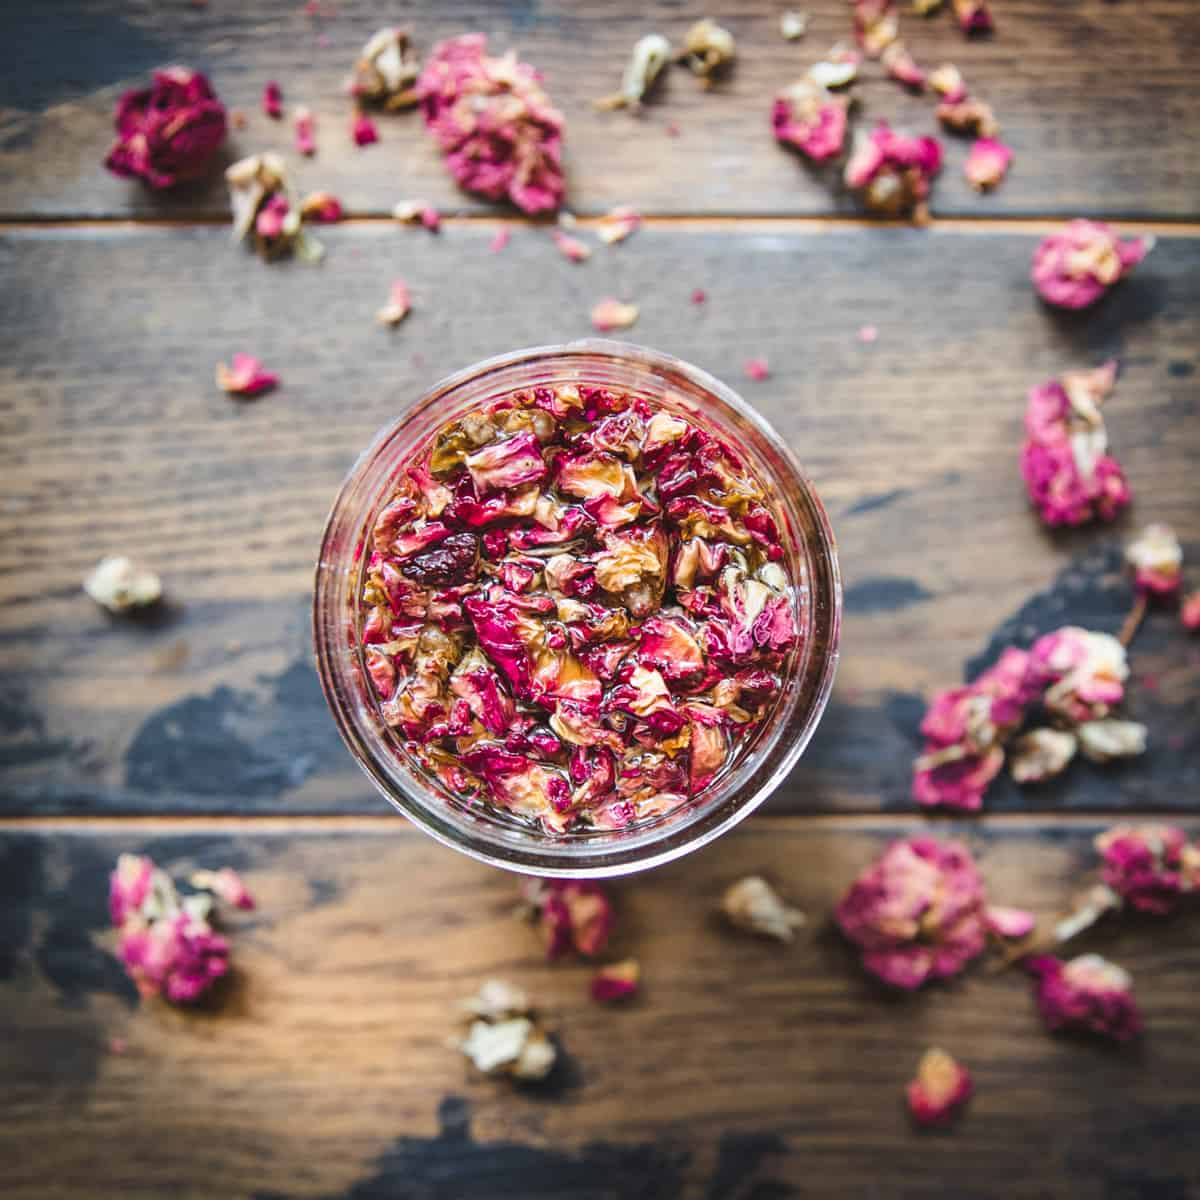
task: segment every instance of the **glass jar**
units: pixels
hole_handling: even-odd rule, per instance
[[[828,700],[837,663],[841,610],[841,592],[835,544],[825,511],[788,447],[763,419],[731,389],[703,371],[665,354],[625,343],[589,339],[569,344],[516,351],[483,361],[440,382],[381,431],[351,469],[335,499],[325,530],[316,571],[313,621],[317,663],[323,690],[341,733],[353,756],[385,798],[433,838],[489,864],[540,876],[596,878],[626,874],[671,861],[712,841],[750,814],[780,785],[809,742]],[[800,636],[776,703],[747,746],[739,747],[732,767],[703,793],[672,811],[620,830],[543,833],[503,812],[457,796],[409,762],[379,714],[362,658],[358,603],[366,567],[365,544],[377,516],[404,470],[444,425],[514,390],[571,383],[604,386],[643,395],[652,403],[707,428],[732,444],[770,494],[784,545],[784,566],[794,586]]]

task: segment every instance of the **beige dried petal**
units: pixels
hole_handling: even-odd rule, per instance
[[[933,90],[946,97],[965,95],[965,85],[960,71],[952,64],[944,64],[931,72],[928,81]]]
[[[1178,571],[1182,564],[1182,551],[1181,546],[1172,528],[1162,523],[1153,523],[1145,527],[1140,535],[1126,546],[1125,555],[1127,563],[1137,571],[1149,571],[1165,574]]]
[[[615,244],[623,241],[638,229],[641,223],[640,212],[629,206],[618,206],[601,218],[596,230],[598,238],[605,244]]]
[[[596,107],[607,110],[623,107],[638,108],[671,57],[670,42],[660,34],[648,34],[641,38],[634,46],[630,60],[624,71],[620,91],[596,102]]]
[[[1077,899],[1071,912],[1054,926],[1054,939],[1060,943],[1068,941],[1092,925],[1107,912],[1121,908],[1122,903],[1121,898],[1114,890],[1103,884],[1097,884]]]
[[[1146,749],[1148,730],[1146,726],[1136,722],[1110,718],[1081,723],[1076,730],[1081,752],[1091,761],[1102,763],[1119,758],[1132,757],[1142,754]]]
[[[726,64],[732,61],[736,54],[736,43],[731,33],[710,18],[705,18],[692,25],[685,37],[683,47],[676,56],[678,60],[686,62],[690,69],[701,78],[705,86],[709,86],[713,74]]]
[[[726,917],[737,927],[782,941],[790,942],[793,938],[793,930],[806,924],[806,917],[801,911],[787,905],[761,876],[749,876],[730,886],[722,896],[721,907]]]
[[[592,309],[591,318],[594,328],[601,332],[625,329],[631,327],[637,320],[639,313],[638,307],[631,303],[624,303],[614,299],[606,299],[597,303]]]
[[[1039,728],[1026,733],[1014,740],[1009,749],[1008,758],[1010,772],[1017,783],[1039,782],[1055,777],[1063,772],[1076,754],[1077,740],[1072,733],[1045,728]]]
[[[495,1021],[505,1017],[526,1015],[531,1011],[527,994],[520,988],[500,979],[489,979],[482,984],[474,997],[462,1002],[462,1007],[465,1011],[489,1021]]]
[[[808,77],[821,88],[832,89],[842,87],[857,79],[858,65],[852,58],[841,61],[822,60],[812,65],[808,72]]]
[[[84,591],[97,603],[115,614],[156,603],[162,596],[161,581],[156,574],[139,566],[126,556],[104,557],[83,582]]]
[[[810,17],[808,12],[789,10],[780,15],[780,32],[785,39],[791,41],[800,39],[806,34]]]
[[[533,1022],[524,1016],[492,1022],[478,1020],[472,1023],[467,1036],[460,1044],[461,1051],[484,1074],[504,1073],[517,1062],[534,1032]]]
[[[929,15],[935,13],[941,6],[944,0],[913,0],[912,7],[915,14],[923,16]]]
[[[527,1037],[519,1055],[512,1068],[513,1076],[520,1079],[533,1080],[544,1079],[553,1068],[557,1057],[555,1046],[549,1037],[536,1026],[532,1033]]]
[[[376,319],[379,323],[391,326],[398,325],[411,311],[411,296],[405,283],[401,280],[396,280],[391,287],[388,303],[376,313]]]
[[[239,160],[226,169],[225,175],[233,217],[232,241],[239,242],[250,232],[259,208],[269,194],[278,191],[288,194],[289,186],[284,160],[272,151]]]

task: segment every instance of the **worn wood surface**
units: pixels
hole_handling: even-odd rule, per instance
[[[1025,975],[976,967],[962,980],[915,996],[888,996],[870,982],[826,918],[832,904],[902,822],[758,820],[690,859],[619,886],[616,955],[635,954],[644,969],[644,993],[624,1009],[600,1008],[586,998],[587,966],[544,963],[534,933],[513,917],[516,883],[394,825],[383,834],[132,831],[91,835],[9,831],[0,842],[3,907],[0,1138],[6,1197],[42,1200],[102,1195],[437,1200],[826,1197],[1192,1197],[1200,1193],[1195,1016],[1199,911],[1157,921],[1118,917],[1080,942],[1131,969],[1148,1029],[1140,1044],[1118,1049],[1047,1035],[1038,1023]],[[103,927],[106,873],[119,850],[145,850],[176,872],[231,862],[244,871],[260,909],[233,922],[237,982],[212,1012],[189,1014],[134,1000]],[[444,1041],[455,1032],[454,1006],[491,975],[522,985],[540,1003],[566,1051],[566,1068],[539,1092],[477,1077]],[[1092,824],[992,820],[957,827],[975,850],[992,899],[1026,904],[1051,921],[1092,867]],[[953,1136],[913,1132],[901,1099],[920,1052],[934,1043],[961,1057],[974,1073],[978,1093]],[[791,947],[728,932],[711,910],[723,886],[751,870],[765,873],[811,916]]]
[[[312,565],[323,518],[340,478],[376,429],[442,374],[509,347],[585,336],[591,303],[607,293],[636,298],[643,314],[630,336],[697,363],[738,386],[792,443],[827,503],[841,547],[847,623],[836,693],[816,741],[770,811],[909,809],[908,776],[924,695],[973,673],[1002,647],[1074,621],[1115,632],[1131,599],[1117,549],[1139,521],[1171,521],[1194,553],[1200,548],[1196,359],[1200,336],[1200,239],[1171,238],[1087,320],[1057,318],[1039,306],[1025,280],[1035,233],[978,235],[939,231],[653,228],[579,266],[564,261],[543,231],[518,230],[504,255],[487,253],[491,229],[468,223],[432,236],[375,224],[328,231],[324,267],[266,266],[228,244],[222,229],[16,231],[0,239],[6,287],[0,301],[0,468],[7,500],[0,518],[0,603],[4,629],[3,805],[8,812],[381,811],[382,803],[344,753],[317,686],[307,631]],[[1016,464],[1027,387],[1060,371],[1111,356],[1122,359],[1122,376],[1107,410],[1112,441],[1138,496],[1130,521],[1077,536],[1047,537],[1027,508]],[[1196,802],[1200,652],[1169,611],[1153,615],[1135,646],[1131,708],[1152,725],[1154,751],[1123,770],[1080,768],[1049,789],[996,788],[995,808],[1189,808]],[[109,619],[78,588],[85,573],[103,553],[129,553],[158,568],[170,594],[166,611],[148,622]],[[232,401],[214,387],[213,364],[241,348],[253,351],[284,376],[280,390],[255,402]],[[414,292],[415,312],[394,332],[373,323],[392,276],[402,272]],[[770,380],[746,382],[740,363],[755,354],[770,360]],[[862,323],[878,325],[878,342],[859,341]],[[688,302],[695,286],[710,295],[703,307]]]
[[[806,0],[812,19],[806,40],[788,44],[778,33],[780,2],[757,0],[714,10],[699,3],[614,4],[602,0],[395,5],[381,0],[336,0],[316,6],[329,16],[312,18],[298,0],[210,0],[205,5],[147,0],[44,0],[39,5],[0,5],[0,36],[13,50],[0,89],[0,215],[223,215],[227,208],[220,177],[165,199],[109,175],[102,167],[116,97],[164,63],[182,61],[209,71],[221,97],[248,120],[229,142],[229,155],[283,147],[293,159],[290,123],[274,123],[260,112],[259,97],[268,78],[281,82],[288,105],[307,104],[318,117],[318,155],[295,166],[303,185],[337,191],[355,212],[388,213],[397,201],[421,196],[452,210],[487,208],[453,187],[415,113],[381,120],[381,143],[361,151],[349,142],[349,103],[341,87],[359,48],[378,26],[400,21],[410,26],[423,51],[441,38],[480,28],[499,49],[515,46],[545,73],[549,93],[566,115],[570,204],[582,212],[631,203],[657,213],[821,213],[854,211],[832,171],[813,171],[772,142],[768,120],[772,96],[851,32],[846,0]],[[926,21],[905,12],[901,33],[922,65],[956,62],[975,92],[993,104],[1017,157],[1010,177],[992,196],[976,196],[961,175],[967,144],[949,138],[947,166],[933,196],[935,214],[1197,217],[1200,213],[1200,167],[1193,149],[1200,112],[1200,9],[1190,0],[1010,0],[998,5],[995,37],[966,42],[948,13]],[[709,94],[679,67],[663,81],[642,119],[593,112],[590,102],[615,90],[633,41],[654,29],[678,41],[696,17],[716,15],[738,38],[739,59],[731,76]],[[935,132],[932,99],[908,95],[873,64],[864,71],[858,123],[868,128],[880,117],[920,132]]]

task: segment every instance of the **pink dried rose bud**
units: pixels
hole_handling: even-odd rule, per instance
[[[775,138],[782,144],[794,147],[814,162],[823,162],[840,154],[844,148],[851,97],[831,92],[810,74],[777,94],[773,104],[771,120]]]
[[[593,976],[590,986],[591,997],[598,1002],[605,1003],[623,1000],[632,996],[638,991],[640,980],[640,968],[636,960],[628,959],[620,962],[600,967]]]
[[[954,133],[969,134],[980,138],[993,139],[999,132],[1000,127],[990,106],[975,98],[966,96],[953,101],[943,100],[937,108],[937,117],[944,127]]]
[[[528,883],[523,891],[534,912],[546,949],[547,958],[553,961],[573,952],[589,958],[597,957],[606,946],[613,927],[615,916],[611,901],[601,884],[591,881],[557,880],[541,880]]]
[[[862,966],[888,984],[912,991],[930,980],[952,977],[983,951],[986,941],[984,884],[966,846],[922,836],[893,842],[879,859],[859,876],[835,910],[835,919],[845,936],[862,950]]]
[[[929,74],[929,83],[933,90],[943,97],[945,101],[952,103],[960,101],[967,97],[967,89],[962,75],[958,68],[952,64],[943,64]]]
[[[884,121],[868,135],[860,133],[844,170],[844,180],[847,187],[860,193],[869,211],[888,217],[910,216],[917,224],[928,218],[928,196],[932,180],[941,168],[942,152],[940,144],[931,137],[911,137],[894,133]]]
[[[759,876],[748,876],[731,885],[722,896],[721,911],[733,926],[749,932],[787,942],[793,941],[795,930],[806,924],[807,918],[803,912],[786,904],[766,880]]]
[[[1030,498],[1047,525],[1079,525],[1091,520],[1112,520],[1132,497],[1120,464],[1108,452],[1107,434],[1100,409],[1116,378],[1117,364],[1113,360],[1094,370],[1070,372],[1030,390],[1025,420],[1026,437],[1021,456],[1021,470]]]
[[[335,223],[341,220],[343,216],[343,208],[338,198],[329,192],[315,192],[308,195],[302,203],[300,212],[303,220],[315,223]]]
[[[881,56],[881,62],[890,77],[908,87],[919,90],[924,88],[927,80],[926,74],[917,64],[911,53],[902,41],[896,40],[886,47]]]
[[[591,256],[592,251],[587,245],[577,238],[556,229],[552,231],[551,236],[556,246],[562,255],[569,260],[576,263],[587,261]]]
[[[1172,528],[1162,523],[1154,523],[1145,527],[1139,536],[1125,547],[1125,561],[1133,572],[1135,585],[1140,592],[1154,596],[1174,596],[1180,589],[1182,582],[1182,548]]]
[[[117,614],[154,605],[162,598],[162,585],[158,575],[124,556],[105,556],[83,581],[83,588],[89,597],[112,613]]]
[[[705,88],[711,87],[715,77],[736,58],[736,43],[731,33],[710,18],[703,18],[692,25],[685,36],[683,44],[675,58],[688,66],[691,71],[698,76]]]
[[[294,120],[295,143],[297,151],[302,155],[310,156],[316,153],[315,128],[315,119],[308,107],[301,107],[296,109]]]
[[[562,146],[565,122],[541,88],[541,73],[509,54],[500,59],[487,56],[485,35],[470,34],[439,43],[430,55],[415,87],[427,129],[441,146],[449,173],[467,190],[495,200],[506,197],[527,213],[551,212],[561,207],[566,192],[562,171]]]
[[[283,113],[282,92],[279,82],[269,81],[264,87],[262,98],[262,107],[265,115],[276,120],[281,119]]]
[[[219,388],[229,394],[251,397],[260,395],[276,387],[279,382],[279,375],[264,370],[262,362],[250,354],[234,353],[231,367],[222,362],[218,364],[216,370],[216,381]]]
[[[420,59],[405,29],[383,28],[376,32],[364,46],[354,66],[354,73],[347,90],[358,100],[369,102],[389,112],[412,106],[417,100],[415,85],[420,72]]]
[[[877,58],[897,40],[899,29],[899,17],[896,0],[853,0],[853,21],[856,42],[869,57]]]
[[[630,328],[636,321],[639,314],[638,305],[622,302],[612,298],[608,298],[597,303],[592,309],[591,320],[594,328],[602,333]]]
[[[1026,966],[1036,978],[1035,993],[1036,1002],[1044,1023],[1049,1030],[1091,1033],[1120,1041],[1132,1039],[1142,1031],[1142,1019],[1133,995],[1131,977],[1126,971],[1096,954],[1087,954],[1065,962],[1051,956],[1037,956],[1027,960]]]
[[[1102,859],[1102,873],[1105,884],[1136,910],[1157,915],[1166,915],[1176,908],[1182,896],[1200,890],[1200,844],[1189,844],[1186,833],[1178,827],[1158,824],[1136,826],[1118,825],[1097,836],[1094,844]]]
[[[128,91],[119,99],[113,120],[118,135],[105,160],[105,167],[119,176],[137,178],[153,188],[162,189],[201,176],[226,135],[226,111],[204,75],[187,67],[173,66],[154,71],[151,87]]]
[[[984,919],[988,931],[998,937],[1013,940],[1017,940],[1027,937],[1036,927],[1036,916],[1031,912],[1018,908],[988,905],[985,910]]]
[[[1061,231],[1045,238],[1034,251],[1031,278],[1040,296],[1050,305],[1079,310],[1093,304],[1145,257],[1153,245],[1153,238],[1133,238],[1123,242],[1107,224],[1080,219],[1069,222]]]
[[[989,0],[953,0],[953,8],[960,27],[967,35],[993,32],[994,24],[989,5]]]
[[[379,323],[391,326],[396,326],[408,315],[412,308],[409,289],[403,280],[395,280],[391,286],[387,304],[377,312],[376,319]]]
[[[1126,648],[1111,635],[1084,630],[1078,627],[1067,626],[1037,639],[1029,653],[1029,682],[1043,689],[1042,704],[1050,714],[1074,725],[1105,718],[1124,697],[1124,685],[1129,675]]]
[[[906,1094],[909,1111],[915,1122],[923,1126],[943,1125],[952,1121],[973,1093],[973,1084],[969,1071],[945,1052],[937,1048],[931,1048],[925,1052],[918,1065],[916,1078],[907,1085]]]
[[[980,137],[974,142],[964,165],[964,175],[968,182],[976,191],[986,191],[998,185],[1006,175],[1013,157],[1012,149],[993,137]]]
[[[627,206],[618,206],[606,214],[601,220],[597,228],[597,235],[602,242],[610,245],[622,242],[634,233],[641,225],[641,214],[634,208]]]
[[[1200,590],[1192,592],[1183,598],[1180,608],[1181,621],[1187,630],[1194,632],[1200,629]]]
[[[747,377],[754,381],[764,381],[769,377],[770,371],[766,358],[751,358],[744,363],[744,371]]]
[[[351,137],[357,147],[364,147],[379,141],[378,131],[374,122],[367,114],[360,109],[355,111],[351,125]]]

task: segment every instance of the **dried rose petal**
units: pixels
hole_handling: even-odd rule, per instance
[[[956,133],[973,135],[980,138],[994,139],[999,132],[1000,127],[990,106],[974,97],[965,96],[956,100],[942,100],[937,109],[937,116],[942,125],[949,130]]]
[[[1020,784],[1041,782],[1055,777],[1063,772],[1074,758],[1079,742],[1073,733],[1044,728],[1039,728],[1028,732],[1015,739],[1008,750],[1008,763],[1013,779]]]
[[[592,309],[591,320],[594,328],[601,332],[609,332],[629,328],[636,322],[639,314],[638,306],[630,303],[625,303],[612,298],[608,298],[597,303]]]
[[[1200,589],[1187,595],[1182,599],[1180,609],[1181,620],[1186,629],[1193,632],[1200,629]]]
[[[804,37],[810,20],[808,12],[789,10],[781,14],[780,21],[780,33],[785,40],[794,41]]]
[[[692,291],[690,298],[691,303],[695,305],[702,305],[706,303],[708,299],[707,292],[703,289],[697,288]]]
[[[912,9],[915,14],[919,16],[928,16],[937,12],[942,6],[943,0],[912,0]]]
[[[984,918],[988,931],[1002,938],[1017,940],[1028,936],[1036,926],[1036,916],[1031,912],[1017,908],[990,905],[985,909]]]
[[[407,286],[403,280],[396,280],[390,287],[388,303],[376,313],[376,319],[379,323],[391,326],[396,326],[411,312],[411,296]]]
[[[392,214],[393,219],[406,224],[419,225],[431,232],[436,232],[440,229],[441,215],[435,207],[422,201],[403,201],[398,203],[393,207]]]
[[[115,614],[135,608],[147,607],[158,602],[162,595],[162,586],[158,576],[152,572],[135,564],[131,559],[123,556],[107,556],[101,560],[83,582],[84,591],[97,603]]]
[[[754,358],[746,361],[743,369],[748,378],[755,381],[764,381],[769,377],[770,373],[767,361],[763,358]]]
[[[1089,954],[1064,962],[1051,956],[1037,956],[1027,960],[1026,965],[1036,979],[1035,998],[1044,1023],[1051,1031],[1066,1030],[1091,1033],[1121,1041],[1130,1040],[1142,1031],[1142,1019],[1132,993],[1132,978],[1126,971],[1096,954]]]
[[[927,137],[914,138],[894,133],[883,121],[870,135],[859,134],[844,171],[845,186],[861,193],[865,205],[872,212],[891,217],[910,216],[918,223],[928,218],[927,202],[931,181],[940,169],[942,160],[941,146],[935,139]]]
[[[596,102],[596,107],[602,110],[610,110],[626,106],[636,111],[671,57],[671,46],[666,38],[658,34],[649,34],[642,37],[634,46],[630,60],[625,69],[619,91]]]
[[[835,89],[844,87],[857,79],[859,67],[864,59],[862,53],[837,42],[829,51],[824,59],[813,64],[809,69],[806,77],[821,87],[827,89]]]
[[[957,67],[952,64],[944,64],[930,73],[928,81],[933,90],[940,94],[947,103],[955,103],[967,98],[967,90],[962,76]]]
[[[557,210],[563,203],[562,149],[564,118],[550,103],[540,84],[540,73],[511,54],[499,59],[487,56],[485,35],[472,34],[444,41],[433,50],[416,85],[426,126],[444,151],[448,170],[463,187],[491,199],[507,198],[530,214]]]
[[[972,187],[979,191],[986,191],[998,185],[1006,175],[1013,157],[1012,149],[994,138],[981,137],[974,142],[964,165],[964,175]]]
[[[238,242],[252,232],[255,247],[264,258],[269,260],[293,251],[305,262],[318,262],[323,254],[323,247],[304,230],[301,211],[292,201],[284,162],[277,154],[265,153],[240,160],[225,171],[233,217],[233,240]]]
[[[552,231],[551,236],[561,254],[569,260],[577,263],[587,261],[591,256],[592,251],[585,243],[557,229]]]
[[[732,34],[709,17],[698,21],[688,30],[681,48],[676,55],[677,60],[683,62],[699,77],[706,88],[711,86],[715,75],[736,57],[736,45]]]
[[[120,854],[114,871],[110,874],[109,907],[111,923],[118,928],[129,918],[139,912],[150,896],[151,888],[155,881],[156,866],[149,857],[126,854]]]
[[[477,994],[460,1004],[464,1011],[489,1021],[494,1021],[513,1016],[523,1016],[532,1010],[526,994],[523,990],[502,980],[488,979],[481,985]]]
[[[489,251],[494,254],[502,252],[508,245],[511,235],[510,230],[506,227],[502,227],[495,232],[489,244]]]
[[[1138,826],[1118,825],[1097,836],[1094,844],[1103,861],[1103,877],[1106,885],[1137,911],[1164,915],[1174,910],[1183,894],[1200,890],[1200,845],[1189,844],[1185,832],[1176,826],[1147,824]]]
[[[105,166],[118,176],[138,178],[154,189],[164,189],[202,174],[226,135],[226,111],[204,75],[187,67],[173,66],[154,71],[151,87],[129,91],[120,96],[114,116],[117,138],[106,157]]]
[[[892,843],[878,861],[860,875],[836,908],[834,917],[845,936],[861,948],[863,966],[888,984],[912,990],[930,980],[954,976],[985,948],[985,901],[983,883],[967,848],[962,844],[918,837]]]
[[[551,1072],[556,1059],[556,1051],[548,1036],[529,1018],[518,1017],[491,1022],[477,1020],[471,1026],[466,1037],[457,1046],[482,1074],[493,1076],[505,1075],[528,1080],[543,1079]]]
[[[248,396],[257,396],[276,387],[279,382],[279,375],[264,370],[262,362],[250,354],[234,353],[231,367],[222,362],[216,366],[216,381],[219,388],[229,394]]]
[[[923,89],[926,83],[926,74],[917,64],[910,52],[902,41],[895,40],[882,51],[881,62],[890,77],[907,86],[916,89]]]
[[[1035,643],[1029,654],[1029,682],[1045,689],[1041,702],[1048,712],[1073,724],[1105,718],[1124,696],[1124,683],[1129,674],[1125,647],[1111,635],[1088,631],[1078,627],[1067,626],[1044,636]]]
[[[611,901],[601,884],[592,881],[556,880],[532,881],[525,886],[524,893],[534,912],[546,949],[547,958],[553,961],[573,951],[589,958],[596,957],[605,949],[613,927],[615,916]]]
[[[600,967],[593,976],[590,986],[591,997],[598,1002],[605,1003],[627,999],[636,993],[639,987],[640,969],[636,960],[629,959],[616,963]]]
[[[329,192],[315,192],[308,195],[304,200],[301,206],[301,215],[304,220],[316,223],[335,223],[341,220],[343,215],[343,208],[338,198]]]
[[[240,875],[231,866],[215,870],[196,870],[189,876],[189,883],[195,888],[211,892],[226,903],[240,909],[249,911],[255,909],[255,902]]]
[[[869,57],[878,58],[886,48],[895,42],[899,32],[899,16],[895,0],[852,0],[855,38],[858,44]]]
[[[930,1126],[948,1124],[972,1095],[973,1085],[969,1071],[941,1049],[931,1048],[925,1052],[918,1065],[916,1078],[907,1085],[906,1095],[910,1114],[919,1125]]]
[[[878,338],[878,330],[876,326],[872,325],[862,325],[858,331],[858,340],[865,344],[874,343]]]
[[[803,926],[807,922],[804,913],[786,904],[769,884],[760,876],[748,876],[731,885],[722,896],[721,909],[726,918],[735,926],[753,933],[787,942],[793,941],[794,930]]]
[[[637,210],[628,206],[620,206],[613,209],[602,218],[597,228],[597,234],[600,240],[606,244],[615,244],[623,241],[635,232],[640,226],[642,218]]]
[[[315,131],[315,118],[307,107],[301,107],[296,110],[294,118],[295,142],[297,151],[303,155],[310,156],[316,152]]]
[[[1037,247],[1033,256],[1032,279],[1038,294],[1050,305],[1079,310],[1093,304],[1145,257],[1154,244],[1152,238],[1137,238],[1121,241],[1109,226],[1103,223],[1079,219],[1070,222],[1060,231],[1045,238]]]
[[[278,82],[271,80],[264,87],[262,98],[262,107],[265,114],[269,117],[277,120],[281,118],[283,113],[282,96],[282,91]]]
[[[415,85],[420,72],[420,59],[405,30],[394,28],[384,28],[377,31],[364,46],[354,66],[354,75],[348,87],[350,94],[360,101],[366,101],[391,111],[411,106],[417,102]]]
[[[1134,573],[1135,585],[1142,593],[1155,596],[1174,596],[1182,585],[1182,548],[1173,530],[1165,524],[1155,523],[1145,527],[1139,536],[1125,547],[1125,561]]]
[[[1103,763],[1116,759],[1137,756],[1145,752],[1148,733],[1147,726],[1136,722],[1107,718],[1082,723],[1075,728],[1081,753],[1091,761]]]
[[[378,142],[379,138],[377,129],[373,120],[363,110],[356,110],[351,123],[351,136],[356,146],[363,147]]]
[[[953,0],[953,8],[961,29],[968,35],[991,32],[995,28],[989,5],[989,0]]]
[[[840,154],[844,146],[851,98],[833,93],[810,75],[778,93],[773,103],[771,120],[775,138],[782,144],[793,146],[815,162],[822,162]]]

